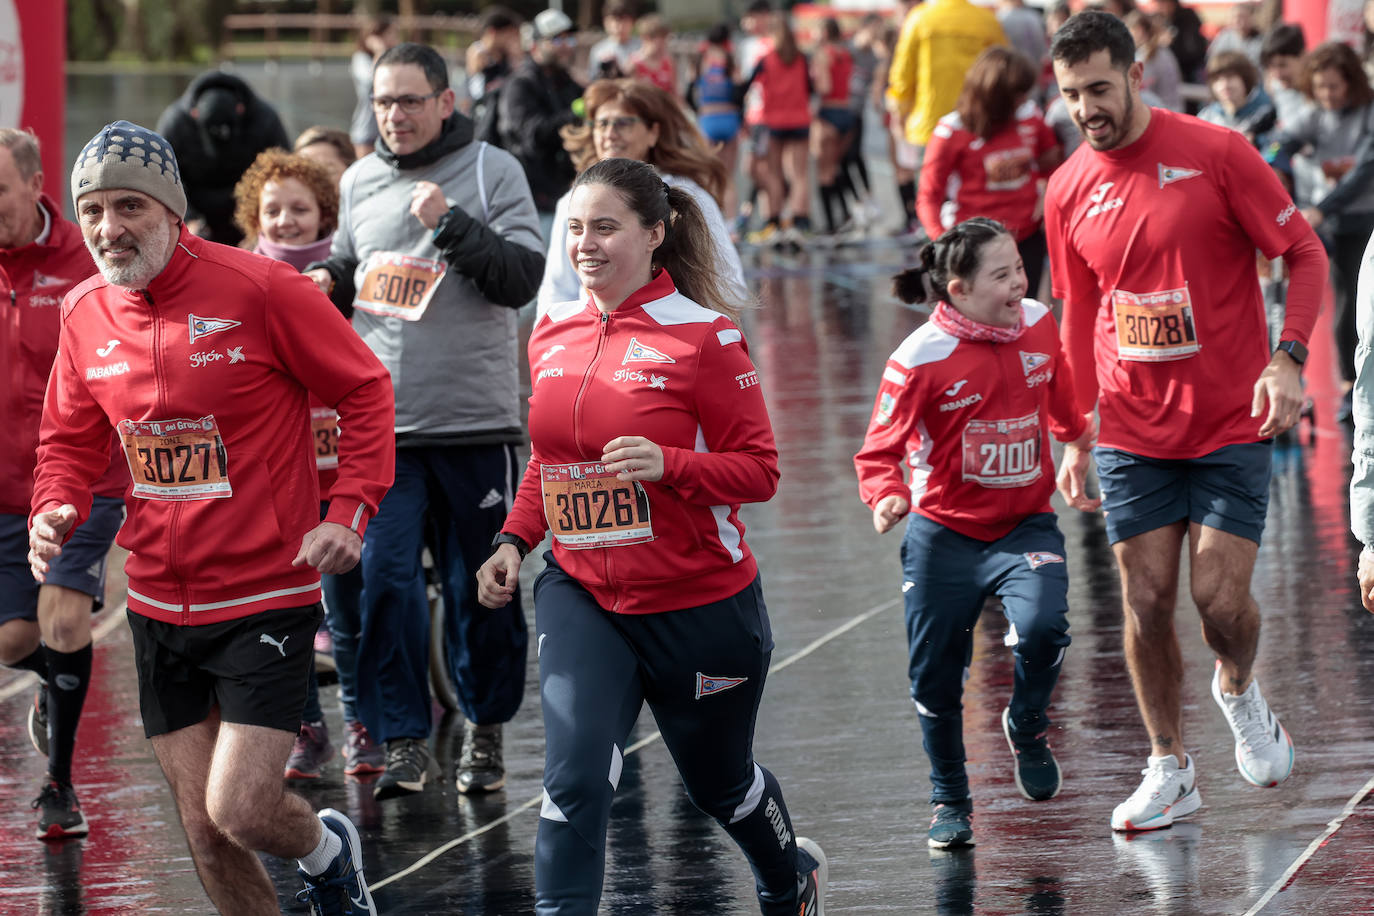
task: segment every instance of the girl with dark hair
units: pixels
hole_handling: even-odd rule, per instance
[[[840,163],[855,123],[850,93],[854,63],[853,56],[844,43],[839,25],[832,17],[822,21],[821,40],[811,57],[811,78],[820,101],[817,117],[811,124],[811,153],[816,163],[816,179],[827,231],[832,237],[849,219],[848,207],[837,181]]]
[[[733,297],[748,298],[742,265],[719,205],[727,179],[725,168],[671,94],[647,82],[632,79],[598,80],[584,92],[585,118],[580,124],[565,126],[560,132],[577,171],[581,172],[599,160],[620,157],[647,162],[657,170],[662,180],[691,194],[710,229],[703,252],[714,253],[719,269],[734,287]],[[571,190],[556,202],[544,275],[536,299],[540,315],[556,302],[580,298],[581,288],[577,273],[564,253],[568,228],[567,211]]]
[[[1301,213],[1322,237],[1330,256],[1330,280],[1335,308],[1333,321],[1342,392],[1336,419],[1347,423],[1352,421],[1351,403],[1355,372],[1356,323],[1355,319],[1357,282],[1365,246],[1374,230],[1374,92],[1356,52],[1340,42],[1328,42],[1314,48],[1302,61],[1299,88],[1315,104],[1296,119],[1282,125],[1266,154],[1273,163],[1293,157],[1294,196]],[[1292,156],[1302,150],[1303,157]]]
[[[728,23],[720,23],[709,30],[697,53],[688,90],[687,101],[696,113],[698,126],[726,169],[726,185],[721,198],[721,208],[724,214],[731,217],[738,212],[739,204],[735,177],[738,169],[739,136],[742,124],[740,100],[735,62]]]
[[[1012,48],[990,47],[977,58],[967,74],[955,111],[940,119],[928,145],[918,187],[918,215],[929,238],[938,238],[949,226],[976,215],[998,220],[1015,236],[1025,268],[1030,295],[1037,295],[1047,251],[1043,227],[1043,192],[1048,175],[1062,160],[1062,147],[1030,98],[1037,81],[1035,66]]]
[[[778,15],[772,29],[773,47],[759,61],[742,89],[746,93],[753,84],[760,87],[761,120],[767,132],[765,165],[758,177],[766,198],[768,210],[764,226],[748,237],[754,244],[786,244],[795,247],[810,230],[809,206],[810,198],[808,144],[812,120],[811,99],[813,88],[807,59],[800,49],[786,15]]]
[[[752,759],[752,737],[773,644],[755,559],[744,541],[738,506],[772,498],[778,477],[777,453],[765,405],[742,333],[729,315],[738,308],[709,253],[707,228],[691,195],[665,184],[648,163],[609,158],[587,168],[573,184],[566,256],[575,264],[587,297],[559,304],[537,320],[529,342],[531,459],[492,556],[477,573],[479,601],[500,608],[513,597],[523,556],[551,531],[555,539],[534,586],[546,745],[544,793],[535,851],[536,915],[596,914],[601,892],[607,827],[627,737],[647,700],[693,803],[719,822],[749,858],[764,915],[822,914],[827,864],[818,844],[795,836],[776,778]]]
[[[965,671],[972,657],[974,629],[986,598],[998,596],[1011,627],[1007,640],[1014,654],[1013,689],[1001,723],[1013,755],[1015,785],[1028,800],[1046,800],[1058,794],[1062,778],[1048,741],[1048,709],[1069,640],[1064,542],[1049,502],[1056,481],[1048,434],[1087,449],[1096,436],[1094,421],[1078,409],[1054,318],[1042,303],[1025,298],[1026,279],[1012,234],[995,220],[976,218],[960,223],[921,250],[919,265],[895,277],[894,291],[903,301],[933,304],[932,318],[903,341],[887,362],[864,445],[854,459],[863,500],[873,511],[874,529],[884,534],[911,513],[901,550],[911,689],[930,764],[932,819],[927,842],[933,849],[973,845],[972,802],[965,766],[961,702]]]

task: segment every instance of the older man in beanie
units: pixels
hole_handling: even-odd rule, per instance
[[[43,788],[36,802],[39,839],[61,839],[89,832],[73,787],[72,770],[76,733],[92,674],[91,614],[103,601],[106,557],[123,517],[122,495],[129,478],[122,459],[94,485],[93,508],[42,586],[35,582],[24,558],[43,395],[58,347],[60,303],[67,292],[96,271],[77,227],[62,217],[60,205],[44,194],[38,138],[16,128],[0,128],[0,187],[9,189],[0,195],[0,295],[8,300],[6,320],[0,322],[0,376],[10,381],[0,393],[0,665],[34,671],[42,679],[28,717],[30,738],[49,762]]]
[[[466,723],[455,786],[463,793],[495,792],[505,784],[501,726],[515,715],[524,693],[528,635],[518,598],[499,612],[478,605],[475,572],[491,553],[491,539],[500,532],[518,479],[516,447],[523,439],[519,393],[518,308],[531,299],[542,277],[544,257],[534,206],[521,167],[508,152],[475,140],[473,122],[457,112],[444,58],[429,46],[403,42],[380,55],[373,71],[372,101],[380,132],[377,151],[352,165],[341,189],[340,222],[328,260],[307,273],[353,312],[353,327],[396,377],[396,480],[374,522],[374,535],[363,552],[356,710],[371,737],[386,746],[386,768],[372,788],[378,800],[423,791],[431,768],[430,615],[421,560],[427,526],[434,534],[433,552],[445,595],[445,651]]]
[[[342,573],[357,563],[365,528],[393,477],[392,391],[388,373],[314,285],[283,263],[199,239],[182,224],[186,203],[175,158],[164,137],[119,120],[103,128],[82,150],[71,175],[71,189],[79,226],[100,273],[73,289],[63,301],[60,351],[47,387],[32,505],[29,558],[34,577],[43,582],[68,535],[90,513],[90,487],[106,467],[111,429],[118,431],[133,479],[121,544],[128,548],[128,604],[144,727],[172,790],[200,878],[217,910],[233,913],[277,912],[277,894],[255,851],[295,858],[318,911],[371,913],[356,830],[343,815],[327,808],[316,817],[302,798],[284,792],[281,774],[301,718],[314,634],[321,620],[319,573]],[[307,399],[312,393],[340,415],[339,471],[326,520],[321,523]]]

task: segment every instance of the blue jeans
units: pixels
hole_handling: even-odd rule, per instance
[[[491,541],[505,520],[518,478],[513,445],[497,445],[404,447],[397,450],[395,480],[366,531],[361,564],[363,583],[356,668],[368,675],[356,680],[356,709],[359,719],[378,744],[397,738],[427,738],[431,730],[431,703],[428,682],[430,617],[421,559],[427,526],[433,533],[432,549],[445,600],[448,661],[463,714],[478,725],[508,722],[518,709],[524,691],[527,632],[518,591],[505,609],[484,609],[477,601],[475,572],[491,553]]]
[[[909,676],[931,770],[932,802],[959,802],[970,797],[962,732],[962,697],[965,674],[972,657],[974,629],[987,597],[998,596],[1017,637],[1010,714],[1013,730],[1030,736],[1049,726],[1047,710],[1069,642],[1067,611],[1068,578],[1064,559],[1064,542],[1053,513],[1032,514],[1000,540],[986,542],[963,535],[913,512],[902,546],[906,624],[909,643]]]

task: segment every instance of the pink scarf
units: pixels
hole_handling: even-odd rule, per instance
[[[936,327],[960,340],[973,341],[984,341],[996,343],[1010,343],[1016,341],[1025,332],[1024,324],[1020,315],[1014,327],[995,326],[977,322],[967,317],[945,302],[941,301],[936,305],[930,320]]]

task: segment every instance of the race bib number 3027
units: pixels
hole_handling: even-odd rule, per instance
[[[646,491],[638,481],[620,481],[600,463],[588,462],[562,465],[541,465],[541,479],[545,514],[550,530],[563,547],[570,549],[625,546],[651,541],[654,537]]]
[[[358,289],[354,303],[355,308],[374,314],[387,317],[396,317],[409,321],[418,321],[423,315],[447,269],[444,261],[391,252],[373,252],[369,257],[364,279]]]
[[[963,431],[963,479],[989,488],[1010,488],[1023,486],[1041,477],[1041,436],[1038,412],[1020,418],[1004,420],[970,420]]]
[[[1200,347],[1196,334],[1188,289],[1183,288],[1152,293],[1138,294],[1116,289],[1112,294],[1119,358],[1123,360],[1150,362],[1170,361],[1189,358],[1199,351]]]
[[[118,427],[133,481],[133,495],[141,498],[178,501],[232,497],[226,450],[214,417],[210,415],[199,419],[177,419],[154,421],[122,420]]]

